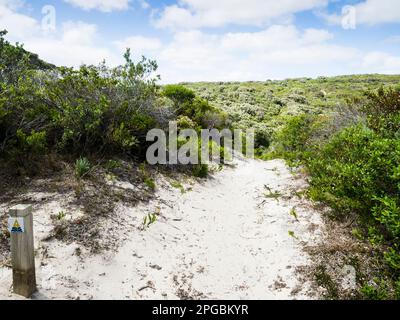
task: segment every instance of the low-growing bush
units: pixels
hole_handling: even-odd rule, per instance
[[[192,172],[195,177],[202,178],[207,178],[209,172],[209,168],[207,164],[199,164],[194,166]]]
[[[4,40],[4,33],[0,33],[0,81],[0,156],[13,160],[18,157],[35,155],[43,152],[47,149],[66,154],[95,154],[99,155],[124,153],[137,155],[141,145],[145,143],[145,137],[148,130],[157,126],[160,110],[157,104],[158,90],[156,83],[158,77],[154,75],[158,64],[145,58],[137,62],[132,61],[129,50],[125,53],[125,64],[115,68],[108,68],[104,63],[97,66],[82,66],[78,69],[62,67],[49,67],[43,62],[32,59],[33,55],[18,47],[14,47]]]
[[[277,132],[274,138],[275,142],[274,147],[274,154],[281,156],[288,160],[293,162],[306,159],[310,150],[310,146],[309,143],[312,132],[312,125],[315,118],[309,115],[304,114],[296,116],[290,118],[285,125],[281,130]]]
[[[386,288],[383,288],[379,286],[365,285],[360,289],[360,291],[364,299],[369,300],[385,300],[388,298]]]
[[[144,181],[144,183],[149,189],[154,190],[156,189],[156,185],[155,181],[151,178],[145,178]]]
[[[371,238],[371,243],[383,245],[387,248],[383,258],[387,265],[392,271],[393,281],[399,281],[400,272],[400,165],[400,140],[397,133],[400,116],[400,107],[399,92],[391,88],[386,90],[382,89],[377,92],[367,94],[369,99],[362,109],[365,113],[368,122],[363,121],[364,117],[359,114],[355,115],[353,119],[343,121],[342,125],[329,127],[330,121],[321,121],[321,116],[300,115],[292,118],[287,122],[285,127],[276,135],[275,154],[285,157],[292,164],[301,164],[305,166],[310,176],[310,185],[309,194],[312,199],[328,204],[336,213],[338,217],[349,216],[355,217],[360,225],[366,230],[365,236]],[[390,295],[382,289],[369,286],[364,286],[361,291],[365,297],[373,299],[382,299]],[[353,122],[358,119],[358,123]]]
[[[75,173],[76,177],[81,178],[89,173],[91,169],[91,165],[88,159],[86,158],[80,158],[76,160],[75,165]]]

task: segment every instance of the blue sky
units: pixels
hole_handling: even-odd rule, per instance
[[[309,77],[367,73],[400,74],[400,1],[396,0],[220,0],[171,0],[165,1],[143,0],[41,0],[30,1],[16,0],[0,0],[0,28],[9,30],[8,40],[23,42],[26,48],[37,53],[44,59],[59,65],[78,66],[83,63],[96,64],[105,58],[109,65],[116,65],[122,62],[122,55],[126,47],[130,47],[136,58],[143,54],[158,61],[163,84],[185,81],[234,81],[279,79],[295,77]]]

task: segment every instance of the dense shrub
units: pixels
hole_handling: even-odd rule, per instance
[[[125,64],[114,68],[108,68],[104,62],[98,66],[83,65],[79,68],[57,67],[47,64],[19,46],[13,46],[4,39],[5,31],[0,36],[0,157],[18,166],[30,166],[47,153],[56,153],[77,159],[75,164],[76,174],[79,178],[86,174],[87,163],[85,157],[95,158],[115,156],[130,156],[142,161],[148,146],[146,136],[148,131],[156,127],[167,129],[169,121],[177,120],[179,130],[189,128],[199,130],[203,128],[220,128],[225,126],[227,116],[204,99],[197,97],[193,91],[180,85],[170,85],[162,88],[156,84],[160,77],[155,74],[157,67],[157,63],[144,57],[138,62],[132,61],[129,49],[124,56]],[[199,165],[194,170],[195,175],[206,176],[209,168]]]
[[[207,177],[209,172],[209,168],[207,164],[198,164],[193,167],[193,171],[192,171],[194,176],[200,178],[205,178]]]
[[[52,118],[55,139],[61,149],[87,153],[97,151],[132,152],[143,141],[148,130],[156,125],[155,117],[156,109],[155,105],[157,88],[155,84],[156,77],[146,80],[155,72],[157,67],[155,63],[144,58],[136,64],[131,60],[129,51],[125,54],[126,64],[114,69],[108,69],[104,64],[97,67],[93,66],[83,66],[78,70],[67,68],[60,68],[60,79],[48,81],[45,90],[45,96],[55,112]]]
[[[395,166],[400,165],[400,141],[382,138],[370,129],[361,125],[345,129],[332,137],[330,141],[319,150],[311,155],[305,160],[312,178],[311,183],[313,193],[319,195],[319,200],[327,201],[332,206],[341,211],[349,212],[354,210],[361,214],[369,214],[371,209],[376,203],[376,199],[386,195],[395,195],[398,191],[398,179],[393,176],[393,170]]]
[[[19,158],[29,159],[48,150],[71,154],[137,153],[140,145],[144,143],[147,131],[157,125],[160,111],[157,104],[158,90],[156,83],[158,77],[154,75],[158,64],[145,58],[136,63],[132,61],[129,50],[125,55],[125,64],[116,68],[107,68],[104,63],[98,66],[82,66],[77,70],[65,67],[51,68],[20,47],[14,47],[4,40],[2,32],[0,40],[0,156],[22,163]]]
[[[276,133],[275,140],[279,143],[275,143],[275,148],[274,153],[281,156],[285,157],[289,161],[303,160],[308,157],[309,150],[310,146],[309,143],[312,133],[312,126],[314,119],[314,117],[304,114],[296,116],[290,118],[282,129]]]
[[[365,95],[369,98],[365,106],[364,109],[368,116],[368,126],[382,135],[400,138],[400,87],[398,86],[393,88],[392,87],[385,89],[381,88],[376,92],[369,92]]]
[[[224,113],[210,105],[207,100],[197,97],[193,91],[181,85],[168,85],[163,88],[163,95],[173,101],[173,108],[176,116],[181,119],[184,117],[191,119],[195,122],[198,128],[218,128],[223,126],[226,121],[226,116]]]
[[[384,256],[387,266],[391,269],[394,281],[399,281],[400,272],[400,141],[398,132],[400,121],[400,89],[389,88],[367,93],[368,101],[361,107],[366,116],[367,122],[362,121],[363,117],[357,116],[358,124],[354,124],[350,121],[345,121],[347,127],[340,127],[325,139],[319,139],[321,143],[315,143],[315,135],[325,131],[327,122],[321,122],[319,117],[312,117],[305,115],[294,117],[288,121],[286,125],[276,136],[277,140],[275,153],[282,156],[292,162],[297,160],[306,167],[310,175],[310,187],[309,194],[315,200],[324,202],[334,209],[339,216],[351,215],[356,217],[361,225],[367,230],[366,234],[375,245],[377,241],[388,247]],[[366,285],[361,292],[367,297],[381,298],[385,295],[378,293],[377,289]]]
[[[196,96],[193,91],[181,85],[168,85],[164,87],[164,95],[173,101],[176,108],[178,108],[187,103],[189,104],[193,102],[196,97]]]

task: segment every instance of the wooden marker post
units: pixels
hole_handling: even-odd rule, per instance
[[[19,205],[10,209],[9,228],[11,236],[11,253],[13,273],[13,289],[14,293],[25,297],[29,299],[36,290],[35,262],[34,253],[33,220],[31,205]]]

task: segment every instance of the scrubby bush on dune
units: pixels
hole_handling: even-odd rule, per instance
[[[45,98],[55,112],[52,119],[54,139],[60,149],[75,152],[124,152],[128,153],[136,151],[138,146],[142,143],[148,130],[156,125],[156,115],[158,111],[156,106],[157,90],[156,79],[153,75],[157,68],[157,64],[144,58],[137,63],[132,62],[129,51],[125,55],[126,64],[117,68],[109,69],[103,64],[99,66],[83,66],[78,70],[67,68],[60,68],[60,74],[59,78],[47,82],[45,89]]]
[[[156,104],[157,94],[156,77],[153,75],[157,68],[157,64],[144,58],[136,64],[131,60],[129,50],[125,56],[126,63],[122,66],[111,69],[102,64],[98,66],[82,66],[78,70],[62,67],[50,71],[38,70],[31,64],[30,54],[26,52],[21,53],[22,49],[6,50],[13,47],[1,38],[1,52],[7,51],[10,56],[1,59],[1,73],[4,80],[1,84],[0,99],[0,155],[13,159],[24,155],[42,152],[46,149],[63,153],[81,154],[94,153],[99,155],[113,152],[120,153],[131,153],[136,151],[139,144],[144,142],[148,130],[157,124],[156,115],[158,111]],[[11,69],[6,65],[11,59],[20,67]]]
[[[184,109],[185,105],[185,104],[189,104],[193,102],[196,97],[196,96],[192,90],[188,89],[181,85],[168,85],[164,87],[163,92],[165,96],[172,100],[174,104],[176,109],[179,110],[180,108]]]
[[[388,89],[380,88],[377,93],[371,92],[367,92],[368,101],[364,108],[364,110],[368,116],[367,118],[369,127],[371,128],[383,136],[400,138],[400,86],[396,86]]]
[[[326,130],[326,125],[321,125],[320,117],[312,117],[305,115],[292,118],[287,124],[277,135],[276,152],[292,162],[296,160],[305,165],[310,175],[310,187],[309,194],[315,200],[324,202],[334,209],[339,216],[354,215],[365,230],[365,234],[373,243],[379,242],[389,247],[383,257],[388,267],[392,269],[391,275],[393,282],[399,281],[400,272],[400,140],[398,135],[400,114],[400,89],[390,88],[367,93],[368,101],[362,108],[365,113],[364,117],[357,115],[358,123],[354,125],[350,120],[345,127],[339,127],[324,139],[318,139],[320,143],[315,143],[315,135]],[[371,292],[371,288],[366,287],[364,292]]]
[[[180,128],[209,128],[223,126],[226,120],[225,114],[213,107],[205,100],[197,97],[194,92],[179,85],[167,86],[161,89],[157,84],[157,63],[144,57],[138,62],[132,61],[129,49],[124,56],[126,63],[115,68],[108,68],[104,62],[97,66],[82,65],[79,69],[52,66],[47,64],[18,46],[13,46],[4,39],[5,33],[0,33],[0,157],[19,165],[29,165],[30,160],[39,160],[40,156],[49,153],[57,153],[76,157],[90,155],[95,157],[123,155],[133,156],[137,159],[143,159],[147,148],[146,135],[149,130],[156,127],[168,128],[168,121],[178,120]]]
[[[173,111],[178,118],[186,117],[193,120],[199,128],[215,128],[222,127],[226,121],[226,115],[222,112],[211,105],[207,100],[197,97],[193,91],[181,85],[168,85],[163,88],[163,95],[173,101]]]
[[[302,115],[296,116],[289,119],[286,124],[281,130],[277,132],[274,139],[278,142],[274,144],[274,154],[285,157],[286,159],[291,161],[302,160],[305,158],[308,151],[312,128],[311,124],[313,123],[313,117],[304,114]]]

